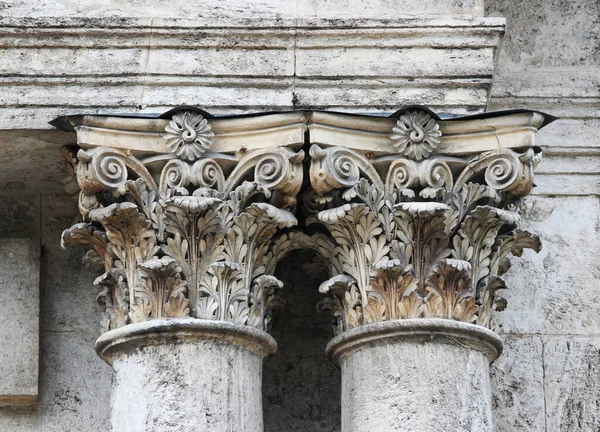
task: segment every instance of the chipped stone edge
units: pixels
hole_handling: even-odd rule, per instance
[[[442,343],[457,344],[480,351],[489,359],[490,363],[494,362],[502,353],[503,345],[502,339],[492,331],[478,325],[445,319],[433,318],[421,318],[373,323],[347,331],[331,340],[326,347],[326,352],[328,356],[335,364],[339,365],[341,358],[368,345],[396,342],[402,342],[407,339],[415,339],[422,343]]]
[[[277,345],[275,339],[264,331],[251,327],[230,322],[186,318],[180,319],[153,320],[129,325],[107,332],[100,336],[96,342],[95,349],[99,356],[111,365],[115,355],[127,351],[144,347],[166,344],[214,342],[235,344],[241,346],[264,358],[277,352]]]

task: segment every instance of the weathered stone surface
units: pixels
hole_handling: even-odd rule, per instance
[[[0,239],[0,314],[0,321],[6,324],[0,326],[0,339],[4,345],[0,353],[0,404],[29,404],[37,402],[38,392],[39,362],[39,321],[40,299],[40,244],[38,239]]]
[[[596,431],[600,429],[600,339],[564,336],[560,337],[544,337],[544,355],[545,387],[547,414],[547,431],[565,432],[576,431]]]
[[[158,320],[130,325],[103,334],[96,345],[99,354],[111,364],[115,371],[111,403],[112,431],[143,432],[193,432],[232,431],[263,432],[262,390],[262,359],[276,350],[275,341],[263,331],[233,323],[202,320],[176,319],[172,320]]]
[[[0,430],[14,432],[44,432],[89,431],[107,432],[109,428],[109,408],[111,381],[111,370],[93,351],[93,342],[97,337],[100,311],[93,305],[94,293],[84,269],[77,272],[71,272],[73,262],[79,262],[82,251],[67,253],[59,248],[60,233],[65,224],[72,222],[75,210],[72,199],[64,194],[36,196],[34,201],[43,203],[42,215],[40,219],[40,205],[36,206],[33,215],[35,219],[44,221],[41,232],[44,253],[41,262],[41,286],[40,290],[42,307],[41,325],[32,329],[26,340],[37,334],[41,326],[39,354],[40,365],[40,402],[36,406],[16,409],[0,408]],[[0,244],[14,240],[1,239]],[[18,271],[26,271],[22,264]],[[78,278],[82,271],[84,280]],[[89,298],[82,294],[89,291]],[[24,345],[13,344],[19,348]]]
[[[489,362],[494,360],[499,353],[502,342],[494,333],[481,327],[449,320],[431,319],[413,319],[371,324],[345,333],[332,340],[328,346],[329,353],[340,365],[342,372],[342,432],[399,431],[423,432],[427,431],[488,432],[493,431],[489,371]]]
[[[486,16],[504,16],[507,20],[507,31],[499,58],[497,71],[495,75],[489,109],[527,108],[538,109],[563,117],[564,121],[556,125],[555,131],[540,135],[540,141],[543,145],[573,147],[598,146],[597,122],[600,115],[600,75],[597,70],[600,59],[600,4],[595,0],[536,0],[526,3],[509,0],[492,0],[485,3]]]
[[[15,195],[14,193],[0,195],[0,238],[34,238],[39,236],[40,226],[40,207],[38,195]],[[13,176],[12,180],[7,180],[6,185],[8,189],[13,186],[18,190],[22,185],[19,177]],[[14,171],[14,166],[6,170],[9,171]]]
[[[491,366],[491,376],[494,428],[495,432],[545,432],[545,415],[543,353],[543,347],[541,338],[537,336],[522,336],[504,336],[504,348],[502,354]]]
[[[23,406],[19,407],[11,406],[0,407],[0,430],[14,432],[41,432],[42,413],[39,404],[37,405]]]
[[[539,254],[525,252],[524,259],[515,261],[507,276],[510,288],[505,294],[509,305],[505,312],[496,314],[496,322],[504,333],[567,334],[600,335],[600,310],[597,306],[600,302],[600,275],[596,258],[600,255],[600,210],[597,197],[532,197],[526,198],[523,215],[524,228],[534,231],[541,237],[543,247]]]
[[[161,0],[157,1],[145,0],[124,3],[113,0],[101,2],[87,1],[76,3],[64,0],[54,1],[45,0],[33,3],[26,0],[14,0],[4,6],[3,15],[8,16],[86,16],[91,18],[114,17],[154,17],[158,18],[173,17],[205,18],[210,17],[225,19],[256,18],[265,17],[290,18],[306,17],[341,18],[371,17],[380,18],[429,14],[438,15],[468,15],[481,16],[483,12],[483,0],[467,0],[459,2],[452,0],[428,0],[417,3],[407,2],[400,6],[395,0],[336,0],[323,2],[318,0],[303,1],[269,0],[252,1],[252,7],[248,7],[244,1],[236,0],[225,0],[208,4],[198,0],[189,1],[181,0]]]
[[[75,136],[61,131],[3,130],[0,134],[0,188],[2,195],[0,202],[0,218],[3,222],[0,228],[0,237],[29,236],[34,237],[40,235],[39,205],[39,194],[50,190],[63,193],[63,181],[67,176],[67,172],[59,156],[60,148],[64,145],[74,142]]]
[[[99,290],[93,285],[93,281],[97,275],[80,264],[85,252],[84,248],[71,248],[67,250],[62,249],[60,245],[60,238],[65,226],[73,223],[77,216],[76,203],[66,193],[61,194],[48,194],[41,198],[42,204],[42,219],[44,223],[42,229],[42,238],[44,253],[42,260],[42,271],[41,286],[42,292],[41,307],[42,311],[41,324],[44,331],[55,332],[83,332],[89,337],[99,335],[101,309],[95,300]]]
[[[41,432],[77,432],[81,431],[108,432],[110,428],[110,415],[109,411],[112,371],[94,352],[93,345],[97,335],[90,335],[83,332],[42,332],[42,358],[41,383],[43,390],[40,396]]]
[[[538,136],[538,144],[546,148],[550,152],[555,151],[554,147],[559,147],[556,151],[562,151],[574,153],[589,151],[593,153],[596,149],[596,157],[598,147],[600,147],[600,118],[586,118],[593,117],[594,113],[586,109],[584,113],[580,113],[584,118],[571,119],[567,118],[563,118],[556,122],[550,127],[540,132]],[[573,107],[566,107],[569,111],[573,112]]]
[[[545,67],[596,66],[600,64],[600,4],[595,0],[533,0],[526,3],[515,2],[510,0],[491,0],[485,2],[486,16],[505,16],[510,24],[503,45],[499,71],[510,70],[516,65],[524,69],[531,67]]]
[[[0,98],[0,129],[48,129],[47,121],[68,109],[78,111],[163,112],[170,107],[185,104],[210,107],[212,113],[251,112],[264,107],[271,110],[301,107],[333,108],[380,112],[382,101],[392,111],[401,106],[417,103],[431,106],[444,113],[481,112],[486,106],[494,65],[494,57],[505,25],[501,18],[470,18],[469,14],[433,15],[421,19],[403,18],[396,12],[388,19],[373,12],[364,16],[333,22],[329,12],[299,21],[293,16],[287,21],[271,17],[220,22],[217,17],[180,20],[108,19],[89,20],[79,15],[63,19],[51,15],[39,20],[13,16],[0,21],[0,53],[4,60],[0,67],[2,91]],[[326,10],[351,12],[353,5],[328,2]],[[459,11],[466,5],[480,2],[449,2]],[[360,91],[342,93],[335,86],[349,86]],[[427,12],[427,4],[410,4],[416,6]],[[366,4],[350,2],[362,9]],[[390,6],[388,0],[380,6]]]

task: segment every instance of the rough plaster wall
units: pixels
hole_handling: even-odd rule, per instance
[[[507,17],[508,27],[490,103],[492,109],[521,107],[540,109],[564,118],[541,132],[538,138],[547,155],[539,170],[537,195],[528,199],[524,208],[526,224],[542,236],[545,249],[538,255],[529,253],[511,269],[508,311],[498,316],[507,349],[492,369],[496,431],[598,431],[600,424],[600,275],[597,258],[600,254],[600,161],[600,97],[598,69],[600,65],[600,3],[596,0],[487,0],[486,15]],[[27,410],[0,409],[0,431],[109,432],[110,368],[97,358],[92,347],[99,329],[99,310],[94,301],[97,293],[91,285],[93,278],[80,264],[81,250],[62,251],[59,246],[60,232],[73,221],[76,205],[63,195],[23,196],[21,185],[2,184],[7,188],[0,202],[0,237],[38,235],[42,240],[41,381],[39,406]],[[307,279],[299,260],[293,257],[282,265],[281,276],[286,282],[286,307],[277,314],[273,333],[281,347],[278,355],[267,362],[264,371],[265,431],[338,431],[340,373],[327,362],[323,352],[329,336],[328,317],[315,313],[316,283]],[[33,2],[14,2],[19,7]],[[18,163],[28,164],[28,155]],[[78,2],[61,2],[68,7]],[[47,160],[58,167],[61,162]],[[4,161],[12,156],[2,154]]]

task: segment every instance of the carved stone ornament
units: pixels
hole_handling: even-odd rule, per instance
[[[507,305],[500,293],[507,285],[502,276],[510,266],[509,255],[520,256],[526,247],[539,252],[541,244],[537,236],[519,229],[518,199],[529,193],[533,186],[533,170],[541,158],[540,150],[532,147],[516,151],[509,148],[457,156],[440,155],[418,162],[402,156],[386,154],[371,158],[362,152],[334,145],[325,149],[315,145],[311,149],[311,182],[318,195],[313,198],[311,222],[324,225],[332,236],[325,247],[322,238],[316,248],[332,250],[326,262],[331,278],[320,286],[320,291],[329,296],[323,306],[332,309],[335,319],[334,327],[338,333],[369,323],[401,319],[431,317],[456,320],[493,328],[492,311],[502,311]],[[430,116],[411,111],[401,117],[410,138],[409,127],[420,128],[419,137],[426,139],[428,131],[438,142],[441,135]],[[416,160],[434,150],[434,145],[418,151],[413,147],[417,142],[406,139]]]
[[[510,268],[509,255],[520,256],[526,248],[540,251],[540,238],[519,228],[519,199],[529,194],[533,186],[533,170],[542,157],[534,142],[535,131],[553,119],[536,112],[488,113],[485,118],[436,120],[429,113],[412,108],[394,118],[387,118],[313,112],[293,112],[250,117],[206,119],[193,111],[177,112],[170,120],[123,119],[88,116],[72,118],[81,148],[62,151],[80,186],[79,207],[83,221],[63,232],[62,245],[87,244],[92,248],[83,258],[86,265],[101,272],[95,283],[101,290],[98,300],[106,309],[105,330],[157,318],[193,317],[234,322],[267,330],[281,282],[273,276],[276,264],[286,253],[298,249],[312,249],[330,276],[318,289],[327,296],[321,306],[332,310],[337,333],[370,323],[411,318],[435,317],[493,327],[492,312],[506,308],[504,273]],[[310,234],[292,230],[302,210]],[[303,188],[303,163],[309,164],[310,186]],[[307,129],[310,153],[306,161],[303,150]]]
[[[164,137],[167,141],[167,145],[173,153],[185,160],[193,161],[201,157],[209,148],[213,141],[214,135],[208,122],[201,114],[190,111],[183,111],[174,115],[165,129],[165,133]]]
[[[195,113],[186,111],[175,114],[166,129],[172,136],[166,145],[183,159],[173,158],[168,151],[157,156],[140,157],[125,149],[92,146],[77,150],[76,174],[80,189],[79,206],[83,221],[63,232],[62,246],[85,243],[92,247],[83,260],[86,265],[102,272],[95,282],[102,290],[98,298],[106,311],[105,330],[157,318],[176,318],[188,316],[250,325],[264,330],[268,329],[274,296],[283,284],[265,270],[273,270],[276,257],[268,254],[272,238],[280,230],[298,224],[294,215],[295,197],[302,184],[302,164],[304,152],[283,146],[240,152],[207,153],[211,127],[203,117]],[[198,158],[194,163],[183,160]]]
[[[419,110],[413,110],[403,113],[399,118],[391,136],[395,146],[399,152],[410,159],[419,160],[426,158],[435,150],[440,143],[442,133],[437,122],[427,112]]]

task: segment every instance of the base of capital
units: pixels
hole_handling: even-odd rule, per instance
[[[496,333],[482,326],[452,320],[435,318],[420,318],[391,321],[368,324],[345,332],[337,336],[328,343],[326,350],[327,354],[335,363],[339,364],[340,358],[350,353],[354,350],[369,346],[417,340],[423,344],[442,343],[465,346],[480,351],[492,362],[500,356],[503,348],[503,341]]]
[[[129,325],[104,333],[97,339],[95,347],[98,355],[108,363],[112,365],[112,359],[116,353],[129,351],[137,348],[167,344],[195,344],[215,341],[241,346],[263,358],[275,353],[277,349],[277,344],[273,337],[261,330],[252,327],[229,322],[187,318],[178,319],[152,320]]]

